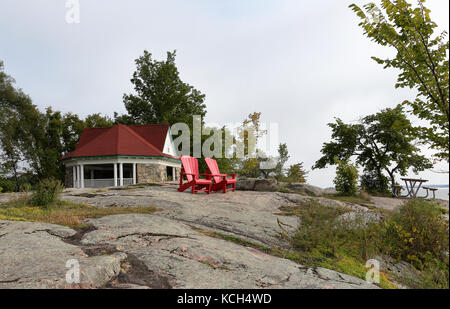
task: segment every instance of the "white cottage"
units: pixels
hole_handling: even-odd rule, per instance
[[[65,187],[84,188],[95,188],[111,186],[121,186],[140,183],[161,182],[178,179],[181,167],[181,163],[176,152],[171,135],[169,125],[162,124],[148,125],[135,125],[129,126],[120,124],[115,126],[106,128],[89,128],[84,130],[74,151],[63,157],[63,161],[66,167]]]

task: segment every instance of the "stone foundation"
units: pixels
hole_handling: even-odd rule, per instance
[[[177,168],[179,167],[175,168],[175,179],[172,180],[176,181],[179,181],[180,177],[181,168]]]
[[[179,180],[180,168],[174,167],[175,171],[175,179],[170,179],[171,175],[167,175],[167,166],[158,164],[137,164],[137,183],[146,183],[161,182],[165,182],[169,180],[173,180],[174,181]]]

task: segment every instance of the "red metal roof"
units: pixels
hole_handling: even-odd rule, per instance
[[[63,157],[63,160],[71,158],[82,157],[111,156],[121,155],[140,156],[148,156],[174,158],[173,156],[163,153],[163,149],[166,138],[168,132],[169,126],[164,124],[133,126],[119,125],[107,128],[88,128],[84,130],[74,151]]]

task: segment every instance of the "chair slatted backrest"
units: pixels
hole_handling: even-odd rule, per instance
[[[220,171],[216,160],[210,158],[206,158],[205,161],[211,174],[215,175],[219,175],[220,173]],[[218,183],[222,181],[222,177],[220,176],[215,176],[213,177],[215,182]]]
[[[195,174],[195,176],[191,175],[186,175],[187,179],[189,182],[193,180],[194,179],[198,179],[199,177],[198,164],[198,160],[195,158],[188,156],[182,156],[181,159],[183,167],[184,167],[185,173],[190,174]]]

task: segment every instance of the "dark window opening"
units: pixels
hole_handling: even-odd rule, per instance
[[[173,179],[173,167],[171,167],[167,166],[166,169],[166,176],[168,177],[166,177],[168,181],[172,181]]]

